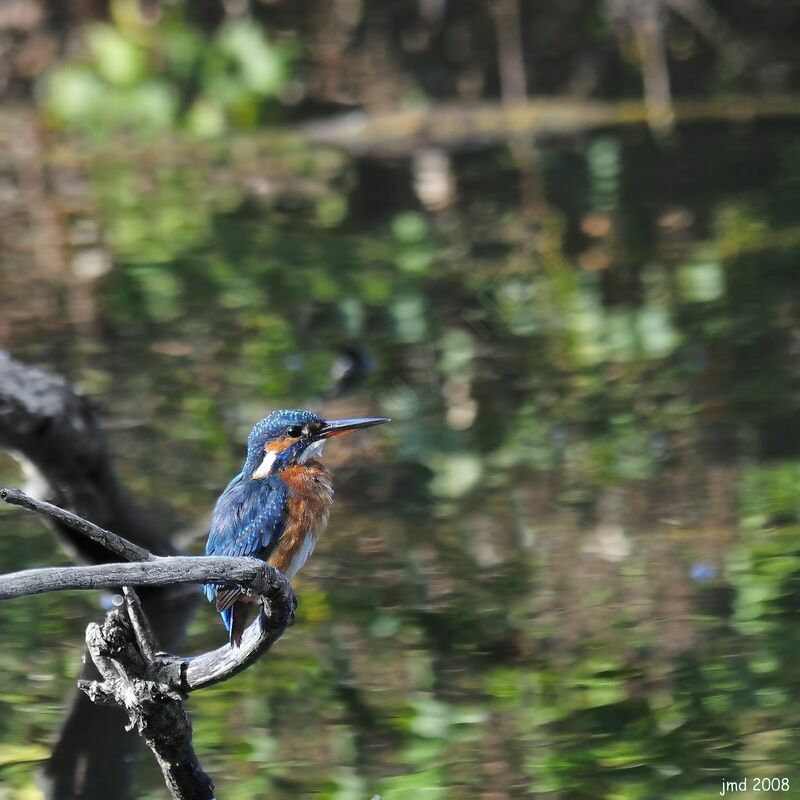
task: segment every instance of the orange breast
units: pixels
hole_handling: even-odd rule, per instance
[[[287,499],[287,515],[284,531],[278,544],[270,555],[268,561],[291,579],[309,556],[327,523],[333,499],[333,492],[330,473],[319,461],[311,460],[302,465],[296,464],[281,471],[280,477],[290,489]]]

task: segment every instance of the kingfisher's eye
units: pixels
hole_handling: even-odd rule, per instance
[[[299,438],[302,434],[302,427],[296,425],[288,428],[286,432],[287,436],[294,438]]]

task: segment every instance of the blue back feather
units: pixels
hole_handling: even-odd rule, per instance
[[[241,473],[233,479],[217,501],[212,517],[210,532],[205,551],[206,555],[257,557],[266,560],[278,542],[285,526],[286,486],[276,475],[258,480],[248,479]],[[204,588],[208,601],[213,601],[220,587],[215,584],[206,584]],[[230,634],[233,614],[232,608],[220,613]]]

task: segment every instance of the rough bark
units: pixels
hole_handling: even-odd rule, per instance
[[[0,489],[0,498],[60,520],[67,519],[71,528],[96,542],[100,534],[114,554],[143,556],[143,561],[36,569],[0,576],[0,600],[66,589],[91,589],[123,586],[126,607],[109,612],[102,627],[93,622],[87,627],[86,642],[91,659],[99,674],[99,679],[80,679],[77,687],[97,706],[122,709],[128,716],[127,730],[136,729],[153,753],[174,800],[211,800],[215,795],[212,781],[202,768],[193,749],[191,721],[183,705],[187,693],[226,680],[252,664],[280,637],[292,620],[296,604],[288,579],[273,567],[256,559],[220,557],[155,557],[108,531],[100,531],[91,523],[54,506],[31,499],[17,490]],[[181,658],[160,651],[148,618],[132,585],[170,585],[187,582],[237,584],[261,606],[256,618],[246,631],[240,647],[226,646],[194,658]]]
[[[174,556],[139,562],[63,567],[38,568],[0,575],[0,600],[64,590],[83,589],[111,589],[123,586],[162,586],[183,583],[204,583],[235,584],[252,589],[255,595],[269,595],[277,585],[276,570],[258,559],[243,557]]]
[[[137,646],[134,627],[125,611],[115,610],[109,613],[102,627],[94,623],[89,624],[86,636],[88,649],[103,681],[80,681],[79,687],[93,703],[123,710],[128,716],[128,729],[136,729],[155,756],[172,797],[178,800],[211,800],[214,796],[213,782],[200,766],[192,744],[192,726],[179,691],[160,680],[161,676],[152,671],[152,664]]]
[[[148,625],[135,593],[126,589],[126,608],[111,611],[102,627],[92,622],[87,629],[87,647],[103,681],[81,681],[78,686],[94,703],[122,709],[128,715],[128,728],[135,728],[148,745],[161,769],[166,785],[174,800],[212,800],[214,793],[213,783],[200,764],[192,745],[192,724],[184,706],[186,692],[211,685],[237,673],[255,660],[252,656],[253,644],[259,641],[258,654],[262,654],[282,633],[291,620],[294,606],[291,590],[282,592],[264,605],[270,614],[261,613],[245,634],[249,648],[225,648],[227,659],[215,659],[212,654],[197,660],[207,665],[197,686],[186,685],[187,662],[155,651]]]

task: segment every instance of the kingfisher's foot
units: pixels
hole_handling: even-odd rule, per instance
[[[292,604],[290,618],[288,625],[291,626],[295,623],[296,617],[296,612],[299,606],[299,598],[293,593],[291,598]]]

